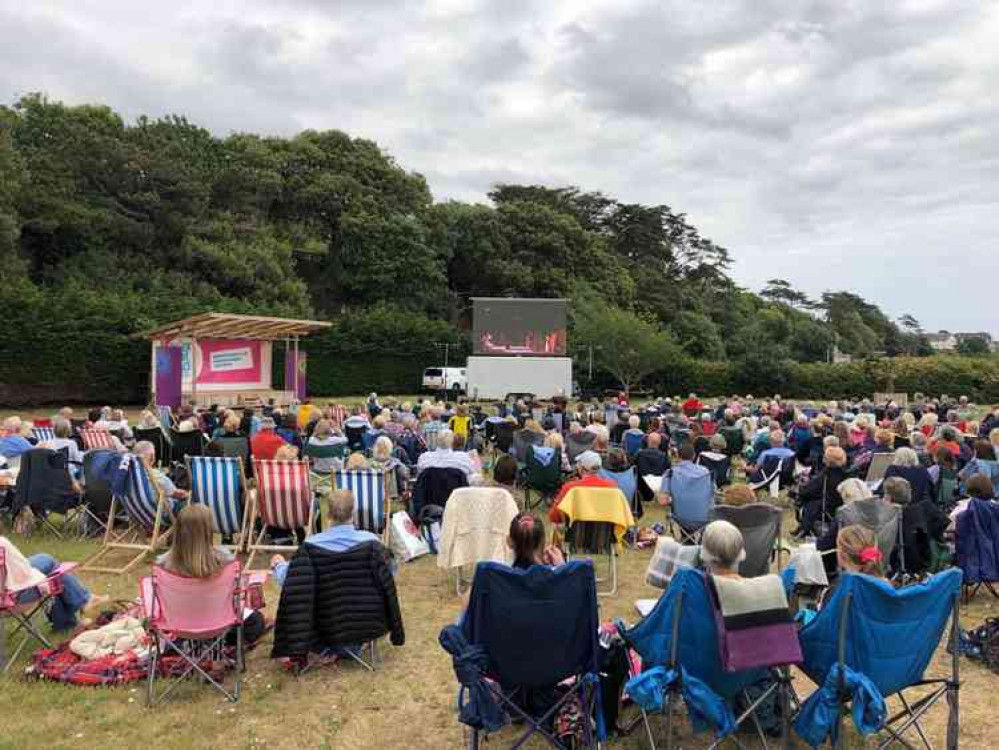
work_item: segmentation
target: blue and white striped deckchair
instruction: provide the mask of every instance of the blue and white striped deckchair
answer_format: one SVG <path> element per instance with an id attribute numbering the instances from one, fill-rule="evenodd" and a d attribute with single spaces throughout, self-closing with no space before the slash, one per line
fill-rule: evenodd
<path id="1" fill-rule="evenodd" d="M 191 485 L 191 502 L 205 504 L 212 511 L 214 531 L 224 536 L 240 535 L 239 542 L 235 545 L 223 545 L 229 547 L 242 548 L 245 541 L 244 527 L 245 513 L 244 492 L 246 486 L 241 456 L 216 457 L 188 455 L 186 459 Z"/>
<path id="2" fill-rule="evenodd" d="M 169 406 L 160 405 L 156 407 L 157 414 L 161 425 L 166 431 L 173 427 L 174 423 L 171 407 Z"/>
<path id="3" fill-rule="evenodd" d="M 172 516 L 167 505 L 168 500 L 152 480 L 140 459 L 130 454 L 123 454 L 120 469 L 125 475 L 121 491 L 113 493 L 106 532 L 102 549 L 81 566 L 81 570 L 124 574 L 142 562 L 147 553 L 153 552 L 164 543 L 173 531 L 171 527 Z M 129 550 L 138 553 L 122 568 L 97 567 L 96 563 L 107 554 L 116 549 Z M 116 533 L 114 521 L 119 505 L 124 508 L 129 521 L 129 528 Z"/>
<path id="4" fill-rule="evenodd" d="M 32 434 L 35 440 L 39 443 L 54 440 L 55 438 L 54 428 L 50 427 L 32 427 Z"/>
<path id="5" fill-rule="evenodd" d="M 373 469 L 354 469 L 334 472 L 334 488 L 340 490 L 348 490 L 353 493 L 355 501 L 355 521 L 357 528 L 387 536 L 388 528 L 387 520 L 389 515 L 386 472 Z"/>

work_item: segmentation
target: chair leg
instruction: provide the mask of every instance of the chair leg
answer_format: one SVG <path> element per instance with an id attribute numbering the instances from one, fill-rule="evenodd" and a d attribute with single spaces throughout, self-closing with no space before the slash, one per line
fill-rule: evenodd
<path id="1" fill-rule="evenodd" d="M 155 632 L 150 640 L 150 658 L 149 671 L 147 681 L 147 707 L 152 707 L 155 703 L 154 693 L 155 687 L 155 678 L 158 664 L 159 648 L 159 639 Z"/>

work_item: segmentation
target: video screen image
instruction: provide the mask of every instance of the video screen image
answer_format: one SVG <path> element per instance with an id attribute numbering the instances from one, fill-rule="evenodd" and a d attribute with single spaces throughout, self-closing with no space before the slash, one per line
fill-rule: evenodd
<path id="1" fill-rule="evenodd" d="M 513 299 L 473 298 L 473 353 L 479 355 L 506 356 L 566 356 L 566 299 Z"/>

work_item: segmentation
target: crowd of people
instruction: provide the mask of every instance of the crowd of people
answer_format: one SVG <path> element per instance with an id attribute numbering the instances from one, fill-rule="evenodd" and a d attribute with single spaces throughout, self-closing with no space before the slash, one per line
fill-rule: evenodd
<path id="1" fill-rule="evenodd" d="M 452 470 L 463 476 L 463 485 L 495 489 L 505 507 L 515 507 L 529 457 L 539 457 L 557 464 L 561 487 L 547 496 L 544 512 L 510 511 L 504 560 L 517 569 L 565 564 L 564 550 L 552 544 L 552 527 L 568 522 L 558 505 L 568 492 L 579 487 L 621 488 L 621 474 L 634 474 L 630 503 L 638 519 L 646 503 L 744 506 L 767 500 L 769 489 L 785 489 L 797 522 L 790 536 L 813 545 L 823 558 L 833 589 L 839 573 L 858 573 L 902 583 L 952 564 L 955 526 L 973 499 L 993 502 L 999 470 L 999 410 L 986 412 L 963 398 L 916 398 L 909 404 L 848 400 L 817 404 L 736 396 L 704 402 L 695 395 L 630 404 L 626 396 L 578 402 L 561 396 L 544 403 L 515 400 L 492 404 L 381 400 L 373 393 L 363 405 L 314 404 L 309 399 L 293 408 L 198 409 L 186 405 L 168 416 L 146 409 L 133 427 L 121 409 L 94 409 L 82 421 L 66 408 L 44 423 L 50 434 L 18 416 L 5 419 L 0 437 L 0 475 L 34 447 L 63 453 L 75 487 L 83 493 L 81 433 L 92 428 L 112 435 L 112 450 L 133 453 L 171 502 L 176 525 L 173 545 L 155 563 L 183 576 L 209 579 L 234 556 L 213 543 L 211 514 L 202 506 L 191 505 L 185 478 L 168 460 L 180 440 L 207 455 L 224 455 L 225 440 L 245 440 L 246 460 L 308 460 L 314 474 L 327 475 L 342 469 L 375 468 L 392 476 L 392 494 L 407 503 L 422 474 L 432 469 Z M 381 595 L 394 601 L 393 562 L 377 534 L 355 527 L 355 499 L 349 491 L 334 490 L 323 500 L 327 529 L 303 529 L 304 542 L 293 560 L 275 554 L 269 567 L 278 585 L 298 592 L 328 563 L 324 555 L 377 547 Z M 713 575 L 739 580 L 747 545 L 739 528 L 728 521 L 707 519 L 697 530 L 700 564 Z M 849 511 L 853 504 L 886 504 L 900 509 L 901 541 L 887 556 L 874 531 Z M 7 587 L 35 585 L 59 564 L 48 556 L 23 557 L 9 538 L 0 537 L 7 554 Z M 75 628 L 79 616 L 103 602 L 70 577 L 50 615 L 59 628 Z M 278 624 L 275 654 L 294 654 L 299 640 L 294 624 L 309 617 L 296 609 L 287 628 Z M 380 625 L 399 645 L 405 640 L 397 602 Z M 257 637 L 267 629 L 259 612 L 248 614 Z M 163 440 L 149 440 L 150 430 L 158 430 Z M 336 649 L 320 656 L 336 658 Z"/>

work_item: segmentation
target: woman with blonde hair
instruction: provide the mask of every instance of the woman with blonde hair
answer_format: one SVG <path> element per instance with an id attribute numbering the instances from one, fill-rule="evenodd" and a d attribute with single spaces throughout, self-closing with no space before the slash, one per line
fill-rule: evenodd
<path id="1" fill-rule="evenodd" d="M 189 578 L 206 579 L 214 576 L 236 559 L 230 552 L 213 544 L 214 527 L 212 512 L 206 505 L 192 504 L 185 507 L 177 514 L 174 525 L 174 536 L 170 550 L 157 558 L 155 564 L 174 574 Z M 244 643 L 251 644 L 258 640 L 267 630 L 265 619 L 259 611 L 244 612 L 243 625 Z M 235 645 L 235 631 L 226 636 L 228 645 Z"/>
<path id="2" fill-rule="evenodd" d="M 571 473 L 572 467 L 564 446 L 564 440 L 561 434 L 555 430 L 546 434 L 544 445 L 553 449 L 561 456 L 560 463 L 562 472 Z"/>

